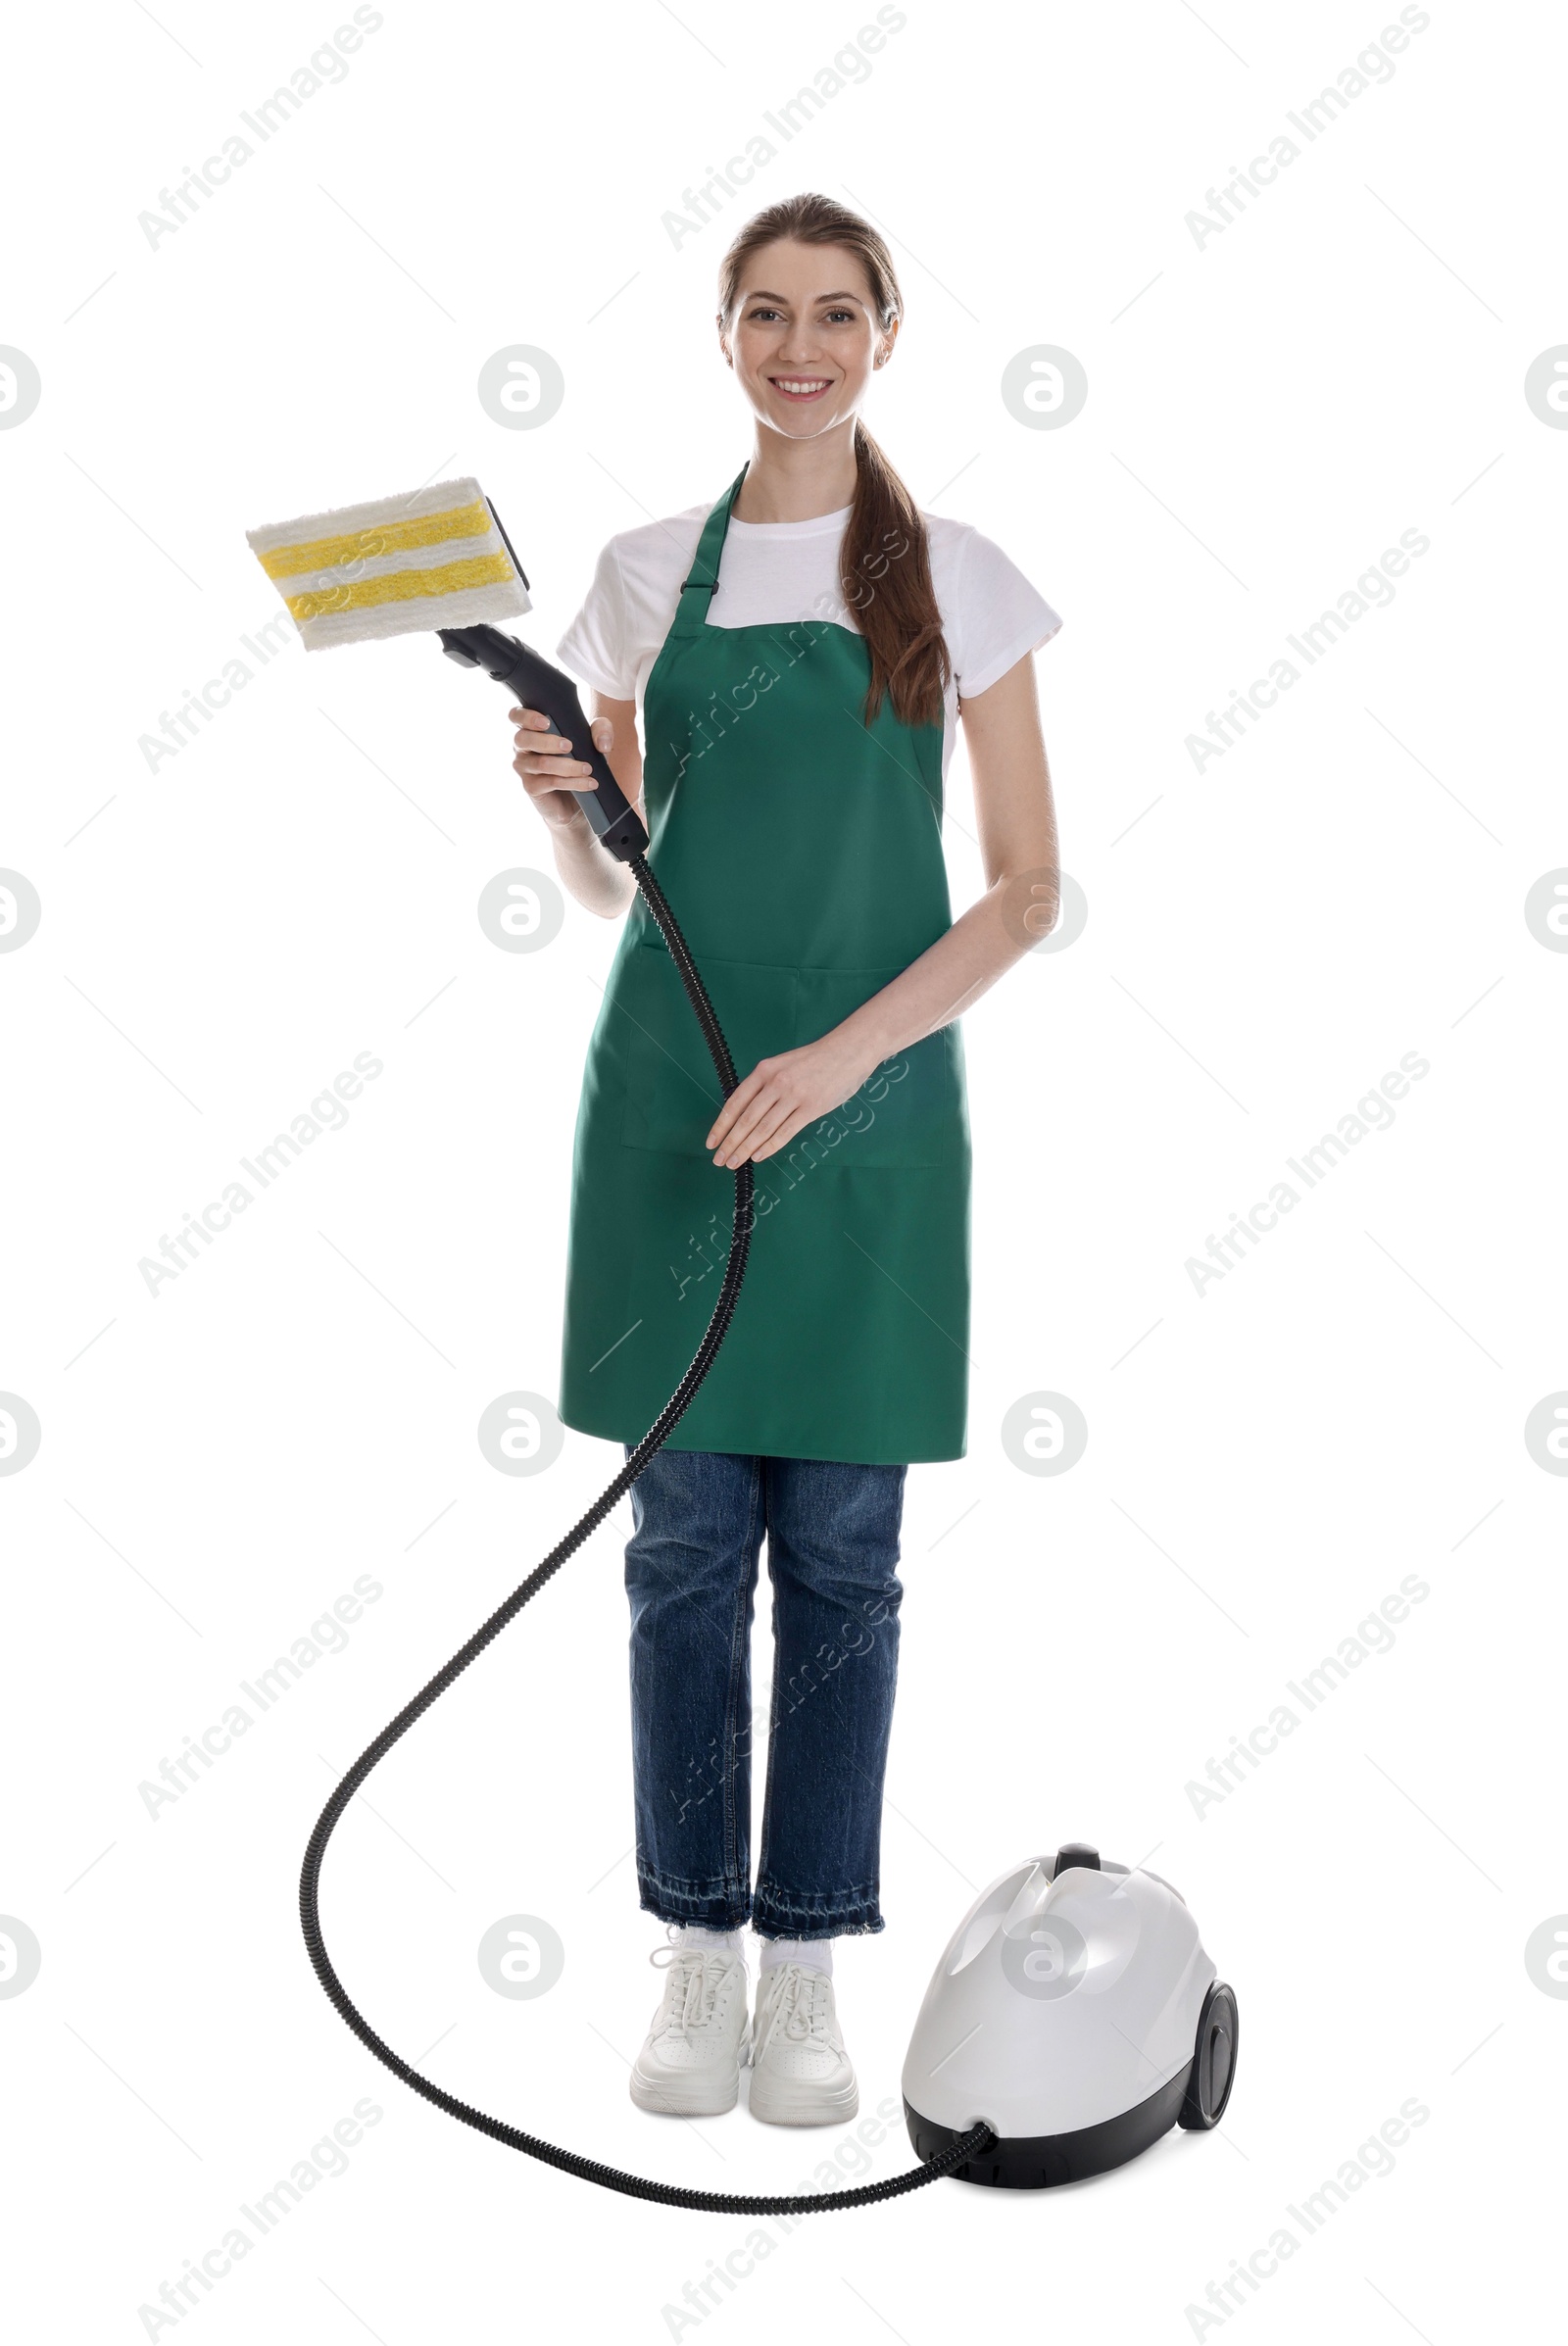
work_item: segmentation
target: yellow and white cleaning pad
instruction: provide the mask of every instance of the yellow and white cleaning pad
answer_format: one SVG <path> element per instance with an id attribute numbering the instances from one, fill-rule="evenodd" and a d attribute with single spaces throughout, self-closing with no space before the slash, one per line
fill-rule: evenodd
<path id="1" fill-rule="evenodd" d="M 475 479 L 468 477 L 434 484 L 405 497 L 375 501 L 248 530 L 247 540 L 285 602 L 308 650 L 441 627 L 458 627 L 520 614 L 532 609 L 523 580 L 497 518 Z"/>

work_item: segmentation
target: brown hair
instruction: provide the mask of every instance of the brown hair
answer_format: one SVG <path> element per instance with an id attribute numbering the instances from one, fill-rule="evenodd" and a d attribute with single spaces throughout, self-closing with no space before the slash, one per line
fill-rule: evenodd
<path id="1" fill-rule="evenodd" d="M 939 722 L 951 665 L 931 577 L 927 534 L 914 500 L 858 415 L 855 436 L 858 484 L 840 554 L 840 582 L 847 606 L 854 611 L 870 655 L 872 668 L 863 717 L 869 723 L 888 695 L 897 717 L 906 724 Z M 874 314 L 884 330 L 903 316 L 903 298 L 887 245 L 871 224 L 828 196 L 804 192 L 762 210 L 741 227 L 720 265 L 718 320 L 727 329 L 739 301 L 744 271 L 757 251 L 779 239 L 848 248 L 860 262 L 869 284 Z"/>

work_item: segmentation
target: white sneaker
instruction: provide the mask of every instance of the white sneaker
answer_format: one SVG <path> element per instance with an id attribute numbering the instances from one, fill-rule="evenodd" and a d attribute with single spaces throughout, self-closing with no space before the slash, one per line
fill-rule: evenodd
<path id="1" fill-rule="evenodd" d="M 750 2037 L 751 2114 L 765 2123 L 802 2126 L 824 2125 L 853 2118 L 858 2111 L 858 2086 L 836 2017 L 833 1983 L 827 1975 L 796 1963 L 784 1963 L 761 1974 Z"/>
<path id="2" fill-rule="evenodd" d="M 648 2035 L 630 2073 L 632 2101 L 646 2111 L 688 2117 L 718 2115 L 733 2109 L 738 2098 L 740 2046 L 747 2021 L 746 1969 L 744 1957 L 713 1950 L 684 1949 L 673 1944 L 666 1950 L 656 1949 L 649 1959 L 658 1969 L 668 1963 L 663 1996 Z"/>

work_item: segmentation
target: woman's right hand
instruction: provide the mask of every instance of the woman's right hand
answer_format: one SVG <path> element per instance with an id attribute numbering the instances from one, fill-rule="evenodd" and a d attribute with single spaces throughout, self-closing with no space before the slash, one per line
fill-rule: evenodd
<path id="1" fill-rule="evenodd" d="M 563 830 L 586 825 L 587 819 L 574 795 L 576 791 L 597 788 L 590 765 L 570 756 L 570 744 L 554 733 L 544 712 L 515 706 L 508 712 L 515 724 L 514 765 L 527 794 L 549 826 Z M 608 757 L 613 742 L 613 724 L 609 717 L 598 717 L 589 728 L 596 747 Z"/>

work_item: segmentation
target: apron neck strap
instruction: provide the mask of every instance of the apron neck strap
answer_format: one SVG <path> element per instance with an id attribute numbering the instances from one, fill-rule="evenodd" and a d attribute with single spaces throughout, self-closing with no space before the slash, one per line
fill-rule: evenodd
<path id="1" fill-rule="evenodd" d="M 749 460 L 724 495 L 718 500 L 705 522 L 692 565 L 680 591 L 672 632 L 683 637 L 693 635 L 705 627 L 712 593 L 716 590 L 720 556 L 733 508 L 749 467 Z M 708 599 L 699 601 L 700 594 Z"/>

